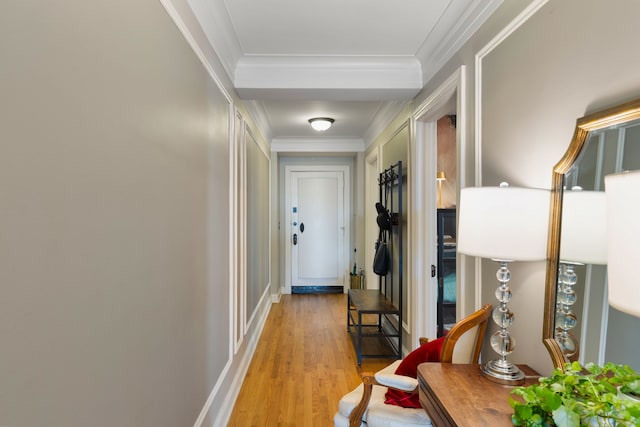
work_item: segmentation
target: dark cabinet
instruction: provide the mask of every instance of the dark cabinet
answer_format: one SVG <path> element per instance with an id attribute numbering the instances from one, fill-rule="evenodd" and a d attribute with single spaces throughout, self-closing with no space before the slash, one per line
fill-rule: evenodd
<path id="1" fill-rule="evenodd" d="M 437 209 L 437 272 L 438 286 L 437 309 L 437 333 L 438 337 L 443 336 L 456 321 L 456 209 Z"/>

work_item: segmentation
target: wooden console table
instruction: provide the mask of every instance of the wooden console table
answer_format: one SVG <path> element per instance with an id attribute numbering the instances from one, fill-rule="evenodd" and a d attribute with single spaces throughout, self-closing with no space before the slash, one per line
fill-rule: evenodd
<path id="1" fill-rule="evenodd" d="M 512 426 L 511 417 L 513 411 L 509 404 L 509 395 L 513 387 L 493 382 L 484 377 L 481 373 L 479 365 L 471 364 L 457 364 L 423 363 L 418 366 L 418 375 L 420 402 L 436 427 L 487 427 Z M 538 374 L 527 366 L 519 366 L 527 376 L 524 385 L 529 385 L 537 382 Z"/>

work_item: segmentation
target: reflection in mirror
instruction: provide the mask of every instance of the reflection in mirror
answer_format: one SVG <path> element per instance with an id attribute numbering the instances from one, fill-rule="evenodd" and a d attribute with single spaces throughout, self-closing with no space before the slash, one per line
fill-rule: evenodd
<path id="1" fill-rule="evenodd" d="M 626 104 L 578 119 L 573 139 L 565 155 L 554 168 L 550 216 L 545 314 L 543 329 L 543 340 L 551 355 L 555 366 L 560 367 L 568 360 L 578 360 L 582 363 L 612 361 L 633 365 L 638 361 L 620 360 L 631 354 L 635 360 L 639 349 L 629 347 L 628 338 L 617 326 L 618 313 L 608 307 L 606 295 L 606 272 L 604 180 L 605 175 L 622 171 L 640 169 L 640 99 Z M 627 337 L 625 343 L 618 343 L 617 336 Z"/>
<path id="2" fill-rule="evenodd" d="M 574 185 L 570 191 L 564 189 L 562 212 L 562 226 L 558 275 L 556 295 L 555 339 L 560 346 L 564 355 L 571 360 L 578 356 L 579 345 L 575 333 L 581 329 L 574 330 L 578 323 L 574 306 L 583 292 L 577 293 L 576 288 L 579 282 L 582 290 L 586 289 L 584 285 L 590 277 L 584 274 L 584 270 L 590 268 L 589 265 L 601 265 L 606 264 L 606 234 L 605 230 L 606 210 L 604 192 L 598 191 L 583 191 L 579 185 Z M 576 273 L 579 268 L 581 274 Z"/>

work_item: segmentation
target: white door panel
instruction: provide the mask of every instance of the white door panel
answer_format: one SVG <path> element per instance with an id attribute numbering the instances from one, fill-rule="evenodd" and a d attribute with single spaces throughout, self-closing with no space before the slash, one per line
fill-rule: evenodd
<path id="1" fill-rule="evenodd" d="M 289 227 L 289 234 L 291 278 L 291 286 L 344 286 L 344 281 L 346 265 L 344 260 L 345 246 L 344 171 L 293 171 L 290 176 L 289 212 L 290 216 Z"/>
<path id="2" fill-rule="evenodd" d="M 341 186 L 338 180 L 338 176 L 329 177 L 303 176 L 298 177 L 298 218 L 299 222 L 298 233 L 298 243 L 294 251 L 294 256 L 297 248 L 298 282 L 306 282 L 316 280 L 338 282 L 338 254 L 340 227 L 338 219 L 339 215 L 339 206 L 337 189 Z"/>

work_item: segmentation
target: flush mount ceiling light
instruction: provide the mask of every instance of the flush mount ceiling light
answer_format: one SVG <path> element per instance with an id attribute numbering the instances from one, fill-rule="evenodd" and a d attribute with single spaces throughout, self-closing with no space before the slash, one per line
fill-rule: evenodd
<path id="1" fill-rule="evenodd" d="M 324 131 L 330 128 L 332 124 L 333 124 L 335 120 L 331 118 L 323 117 L 319 117 L 315 118 L 312 118 L 308 120 L 313 129 L 317 131 Z"/>

